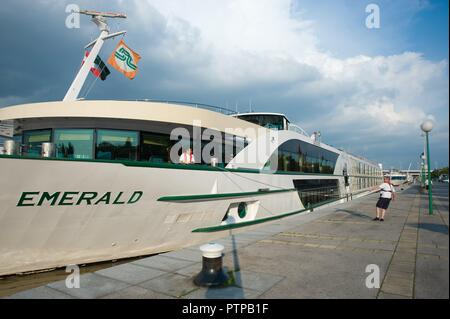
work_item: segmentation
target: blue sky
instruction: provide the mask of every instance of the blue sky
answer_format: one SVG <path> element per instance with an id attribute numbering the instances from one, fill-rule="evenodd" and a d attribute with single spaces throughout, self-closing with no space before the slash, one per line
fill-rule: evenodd
<path id="1" fill-rule="evenodd" d="M 293 5 L 294 9 L 303 12 L 304 16 L 316 22 L 316 31 L 322 48 L 342 57 L 361 54 L 374 55 L 388 55 L 408 51 L 422 52 L 427 59 L 437 61 L 448 58 L 448 33 L 448 16 L 449 4 L 448 0 L 431 1 L 401 0 L 367 1 L 353 0 L 349 1 L 323 0 L 318 1 L 310 0 L 295 0 Z M 381 28 L 375 31 L 360 27 L 365 23 L 365 16 L 361 14 L 368 3 L 375 3 L 380 7 L 381 19 Z"/>
<path id="2" fill-rule="evenodd" d="M 418 124 L 427 116 L 435 117 L 436 126 L 431 135 L 432 166 L 448 166 L 449 107 L 448 28 L 448 1 L 402 0 L 388 1 L 336 0 L 279 0 L 243 1 L 239 0 L 217 1 L 193 0 L 113 0 L 107 1 L 5 0 L 0 8 L 0 32 L 3 48 L 0 61 L 0 107 L 21 103 L 62 99 L 75 74 L 83 55 L 83 46 L 97 35 L 97 30 L 87 17 L 81 18 L 81 29 L 67 29 L 64 24 L 66 3 L 77 3 L 83 8 L 127 13 L 128 19 L 111 25 L 114 32 L 120 28 L 128 30 L 125 42 L 140 54 L 139 73 L 135 80 L 129 81 L 113 70 L 107 81 L 96 83 L 87 99 L 126 99 L 149 98 L 192 101 L 247 110 L 250 100 L 254 110 L 286 113 L 289 118 L 310 132 L 320 130 L 325 142 L 382 163 L 387 167 L 416 167 L 424 144 Z M 380 29 L 365 28 L 365 7 L 372 2 L 378 4 L 380 9 Z M 105 61 L 118 40 L 106 44 L 100 54 Z"/>

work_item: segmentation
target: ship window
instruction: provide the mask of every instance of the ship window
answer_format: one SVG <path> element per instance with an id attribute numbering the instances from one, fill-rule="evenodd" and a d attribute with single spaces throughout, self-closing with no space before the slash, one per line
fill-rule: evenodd
<path id="1" fill-rule="evenodd" d="M 41 152 L 42 142 L 50 142 L 51 138 L 51 130 L 49 129 L 47 130 L 40 130 L 24 131 L 23 135 L 24 151 L 24 155 L 29 156 L 40 156 Z"/>
<path id="2" fill-rule="evenodd" d="M 284 125 L 285 117 L 281 115 L 259 114 L 245 114 L 241 115 L 238 115 L 237 118 L 256 124 L 270 129 L 281 130 L 285 129 L 285 123 Z"/>
<path id="3" fill-rule="evenodd" d="M 274 153 L 270 160 L 266 163 L 265 168 L 269 167 L 273 170 L 309 173 L 328 174 L 334 174 L 334 169 L 338 154 L 299 140 L 290 140 L 280 145 L 278 149 L 278 162 Z"/>
<path id="4" fill-rule="evenodd" d="M 137 160 L 138 132 L 133 131 L 113 130 L 102 130 L 97 130 L 97 132 L 96 159 L 121 160 Z"/>
<path id="5" fill-rule="evenodd" d="M 93 159 L 93 149 L 94 129 L 55 129 L 54 134 L 54 141 L 56 149 L 56 157 L 61 158 L 86 159 Z"/>
<path id="6" fill-rule="evenodd" d="M 140 155 L 140 161 L 147 161 L 159 163 L 165 163 L 169 162 L 170 153 L 170 149 L 174 142 L 170 140 L 170 135 L 143 132 L 141 136 Z"/>
<path id="7" fill-rule="evenodd" d="M 339 199 L 339 184 L 337 179 L 315 179 L 313 180 L 303 179 L 301 180 L 293 180 L 294 186 L 297 190 L 301 200 L 305 208 L 309 206 L 327 201 Z"/>

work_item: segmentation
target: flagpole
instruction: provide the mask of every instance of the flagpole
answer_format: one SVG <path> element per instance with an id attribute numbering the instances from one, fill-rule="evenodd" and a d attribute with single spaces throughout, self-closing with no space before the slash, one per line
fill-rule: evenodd
<path id="1" fill-rule="evenodd" d="M 91 69 L 94 65 L 94 62 L 101 49 L 103 45 L 105 40 L 117 35 L 119 34 L 111 34 L 111 36 L 108 36 L 110 31 L 106 21 L 105 17 L 113 18 L 117 17 L 119 18 L 123 18 L 126 16 L 117 14 L 115 15 L 108 13 L 104 13 L 92 11 L 81 11 L 78 13 L 90 15 L 92 16 L 92 21 L 97 25 L 101 32 L 83 65 L 81 67 L 77 74 L 62 101 L 76 101 L 81 90 Z"/>

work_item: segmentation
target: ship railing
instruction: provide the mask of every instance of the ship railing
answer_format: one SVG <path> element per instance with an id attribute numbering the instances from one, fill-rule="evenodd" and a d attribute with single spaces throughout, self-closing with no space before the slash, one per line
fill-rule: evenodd
<path id="1" fill-rule="evenodd" d="M 302 202 L 305 206 L 310 205 L 317 204 L 317 203 L 340 199 L 339 188 L 336 186 L 327 186 L 325 187 L 315 187 L 302 189 L 298 189 L 299 194 Z"/>
<path id="2" fill-rule="evenodd" d="M 205 109 L 221 113 L 227 115 L 237 114 L 236 112 L 230 109 L 223 107 L 216 106 L 207 104 L 191 102 L 181 101 L 168 100 L 156 99 L 139 99 L 135 101 L 150 102 L 163 103 L 180 105 L 193 107 Z"/>
<path id="3" fill-rule="evenodd" d="M 305 136 L 309 137 L 308 133 L 303 129 L 299 126 L 294 124 L 289 123 L 288 128 L 289 131 L 293 131 Z"/>

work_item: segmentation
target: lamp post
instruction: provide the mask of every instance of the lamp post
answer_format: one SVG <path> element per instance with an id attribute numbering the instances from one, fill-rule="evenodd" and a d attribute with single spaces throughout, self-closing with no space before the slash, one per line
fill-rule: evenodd
<path id="1" fill-rule="evenodd" d="M 425 187 L 425 156 L 423 152 L 420 157 L 421 159 L 421 165 L 420 163 L 421 169 L 421 187 Z"/>
<path id="2" fill-rule="evenodd" d="M 433 128 L 434 124 L 432 120 L 428 119 L 426 119 L 421 125 L 421 130 L 425 133 L 426 141 L 426 153 L 427 165 L 428 181 L 428 185 L 429 207 L 429 215 L 433 215 L 432 198 L 432 190 L 430 166 L 430 160 L 429 139 L 429 133 Z"/>

